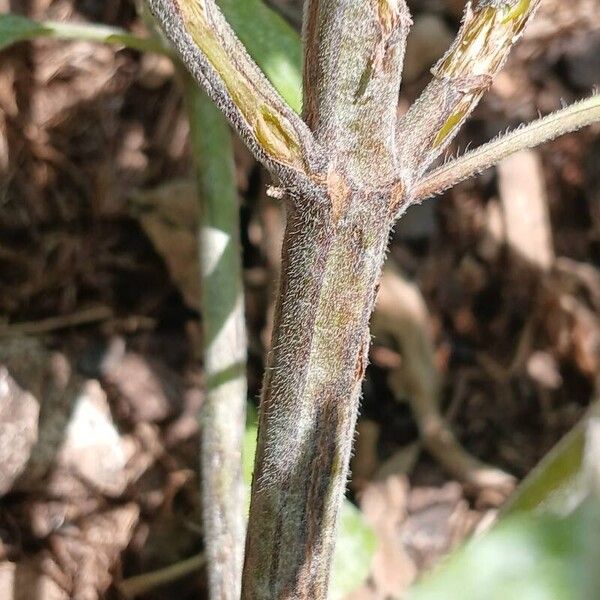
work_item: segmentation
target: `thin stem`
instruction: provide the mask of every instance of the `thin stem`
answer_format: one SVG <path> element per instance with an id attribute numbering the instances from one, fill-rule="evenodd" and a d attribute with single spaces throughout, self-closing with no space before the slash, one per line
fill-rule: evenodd
<path id="1" fill-rule="evenodd" d="M 461 27 L 453 44 L 446 54 L 432 69 L 433 79 L 404 116 L 399 120 L 397 130 L 399 174 L 411 188 L 431 163 L 449 144 L 476 106 L 505 62 L 512 48 L 521 36 L 525 27 L 535 12 L 541 0 L 473 0 L 467 2 Z"/>
<path id="2" fill-rule="evenodd" d="M 238 132 L 255 156 L 273 173 L 285 181 L 294 181 L 309 179 L 324 168 L 324 159 L 309 129 L 296 113 L 282 99 L 244 48 L 223 16 L 214 0 L 148 0 L 148 4 L 157 21 L 177 51 L 183 63 L 195 79 L 216 103 Z"/>
<path id="3" fill-rule="evenodd" d="M 198 571 L 203 566 L 206 561 L 204 553 L 201 553 L 181 561 L 167 567 L 154 571 L 131 577 L 123 581 L 117 586 L 119 591 L 127 598 L 134 598 L 152 591 L 158 587 L 165 585 Z"/>
<path id="4" fill-rule="evenodd" d="M 418 201 L 441 192 L 470 177 L 494 165 L 504 158 L 517 151 L 535 146 L 569 132 L 575 131 L 590 124 L 600 121 L 600 95 L 595 95 L 535 121 L 508 134 L 502 136 L 430 172 L 417 185 L 414 192 L 414 199 Z"/>
<path id="5" fill-rule="evenodd" d="M 201 273 L 201 305 L 203 329 L 204 370 L 206 379 L 206 396 L 200 417 L 201 437 L 200 458 L 202 474 L 202 501 L 210 596 L 214 600 L 237 600 L 240 595 L 243 550 L 245 537 L 244 492 L 242 469 L 242 452 L 247 394 L 245 371 L 247 347 L 244 314 L 241 255 L 239 239 L 239 210 L 235 179 L 231 133 L 224 118 L 210 99 L 186 75 L 185 88 L 200 207 L 199 245 Z"/>

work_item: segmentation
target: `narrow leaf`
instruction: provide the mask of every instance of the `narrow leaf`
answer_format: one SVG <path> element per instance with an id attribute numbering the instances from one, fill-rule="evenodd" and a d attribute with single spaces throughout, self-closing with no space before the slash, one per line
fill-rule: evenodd
<path id="1" fill-rule="evenodd" d="M 218 0 L 218 4 L 234 31 L 249 53 L 273 85 L 295 112 L 300 113 L 302 104 L 301 48 L 300 37 L 296 32 L 283 18 L 270 8 L 261 0 Z"/>
<path id="2" fill-rule="evenodd" d="M 7 13 L 0 15 L 0 49 L 4 48 L 18 42 L 44 37 L 68 40 L 79 40 L 92 41 L 116 45 L 142 51 L 149 51 L 169 54 L 170 50 L 157 39 L 149 37 L 145 38 L 136 36 L 120 28 L 95 24 L 51 21 L 35 21 L 22 16 Z"/>
<path id="3" fill-rule="evenodd" d="M 10 14 L 4 14 L 0 16 L 0 48 L 4 48 L 18 42 L 27 40 L 42 36 L 47 35 L 49 30 L 44 25 L 21 16 Z"/>

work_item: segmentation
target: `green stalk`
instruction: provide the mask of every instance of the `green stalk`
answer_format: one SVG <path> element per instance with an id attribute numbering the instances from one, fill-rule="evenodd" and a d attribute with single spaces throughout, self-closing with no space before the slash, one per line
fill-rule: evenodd
<path id="1" fill-rule="evenodd" d="M 245 375 L 246 347 L 239 237 L 238 208 L 230 130 L 221 114 L 185 73 L 183 79 L 201 212 L 198 236 L 201 271 L 206 399 L 200 421 L 202 436 L 200 459 L 203 476 L 202 501 L 211 598 L 239 599 L 245 528 L 241 451 L 245 420 L 246 386 Z M 296 111 L 300 111 L 300 47 L 297 35 L 283 20 L 258 0 L 222 0 L 221 4 L 269 78 L 281 89 Z M 21 41 L 44 37 L 68 40 L 82 40 L 113 44 L 141 51 L 153 51 L 173 56 L 158 37 L 138 37 L 120 28 L 83 23 L 36 21 L 17 15 L 0 15 L 0 48 Z M 257 35 L 257 21 L 267 26 L 261 35 Z"/>
<path id="2" fill-rule="evenodd" d="M 246 391 L 246 340 L 239 235 L 238 201 L 235 183 L 231 134 L 226 122 L 217 108 L 189 77 L 185 76 L 185 92 L 190 124 L 190 133 L 200 207 L 199 245 L 204 356 L 204 369 L 206 380 L 206 396 L 200 418 L 201 439 L 200 460 L 202 473 L 202 501 L 210 596 L 214 599 L 239 599 L 245 530 L 245 521 L 243 513 L 244 499 L 241 452 L 245 421 Z"/>

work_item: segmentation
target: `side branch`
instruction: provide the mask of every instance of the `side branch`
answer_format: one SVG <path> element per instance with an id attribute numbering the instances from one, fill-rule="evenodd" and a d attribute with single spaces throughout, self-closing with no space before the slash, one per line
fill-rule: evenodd
<path id="1" fill-rule="evenodd" d="M 308 128 L 277 93 L 243 47 L 226 21 L 213 0 L 148 0 L 148 4 L 164 32 L 177 51 L 186 67 L 216 103 L 258 159 L 272 172 L 284 181 L 297 179 L 298 175 L 309 176 L 323 170 L 323 158 Z"/>
<path id="2" fill-rule="evenodd" d="M 492 166 L 511 154 L 525 148 L 531 148 L 564 134 L 577 130 L 600 120 L 600 95 L 597 94 L 533 122 L 510 133 L 502 136 L 434 170 L 425 176 L 417 185 L 414 192 L 414 201 L 419 201 L 442 192 L 460 182 Z"/>
<path id="3" fill-rule="evenodd" d="M 541 0 L 474 0 L 467 3 L 461 28 L 451 48 L 432 70 L 434 78 L 408 112 L 399 122 L 397 132 L 400 151 L 400 164 L 404 174 L 414 173 L 418 177 L 447 146 L 476 106 L 507 58 L 510 51 L 519 38 Z"/>

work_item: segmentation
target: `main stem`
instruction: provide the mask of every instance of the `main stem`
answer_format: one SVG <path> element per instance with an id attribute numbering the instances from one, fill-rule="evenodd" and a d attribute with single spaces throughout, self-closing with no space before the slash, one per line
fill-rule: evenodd
<path id="1" fill-rule="evenodd" d="M 369 341 L 368 321 L 374 305 L 375 291 L 385 251 L 390 224 L 387 194 L 371 191 L 348 192 L 340 206 L 326 196 L 309 204 L 309 208 L 289 207 L 283 249 L 282 273 L 275 317 L 273 343 L 265 378 L 260 410 L 258 444 L 246 548 L 242 593 L 244 599 L 326 599 L 339 509 L 344 493 L 362 380 L 366 364 Z"/>

